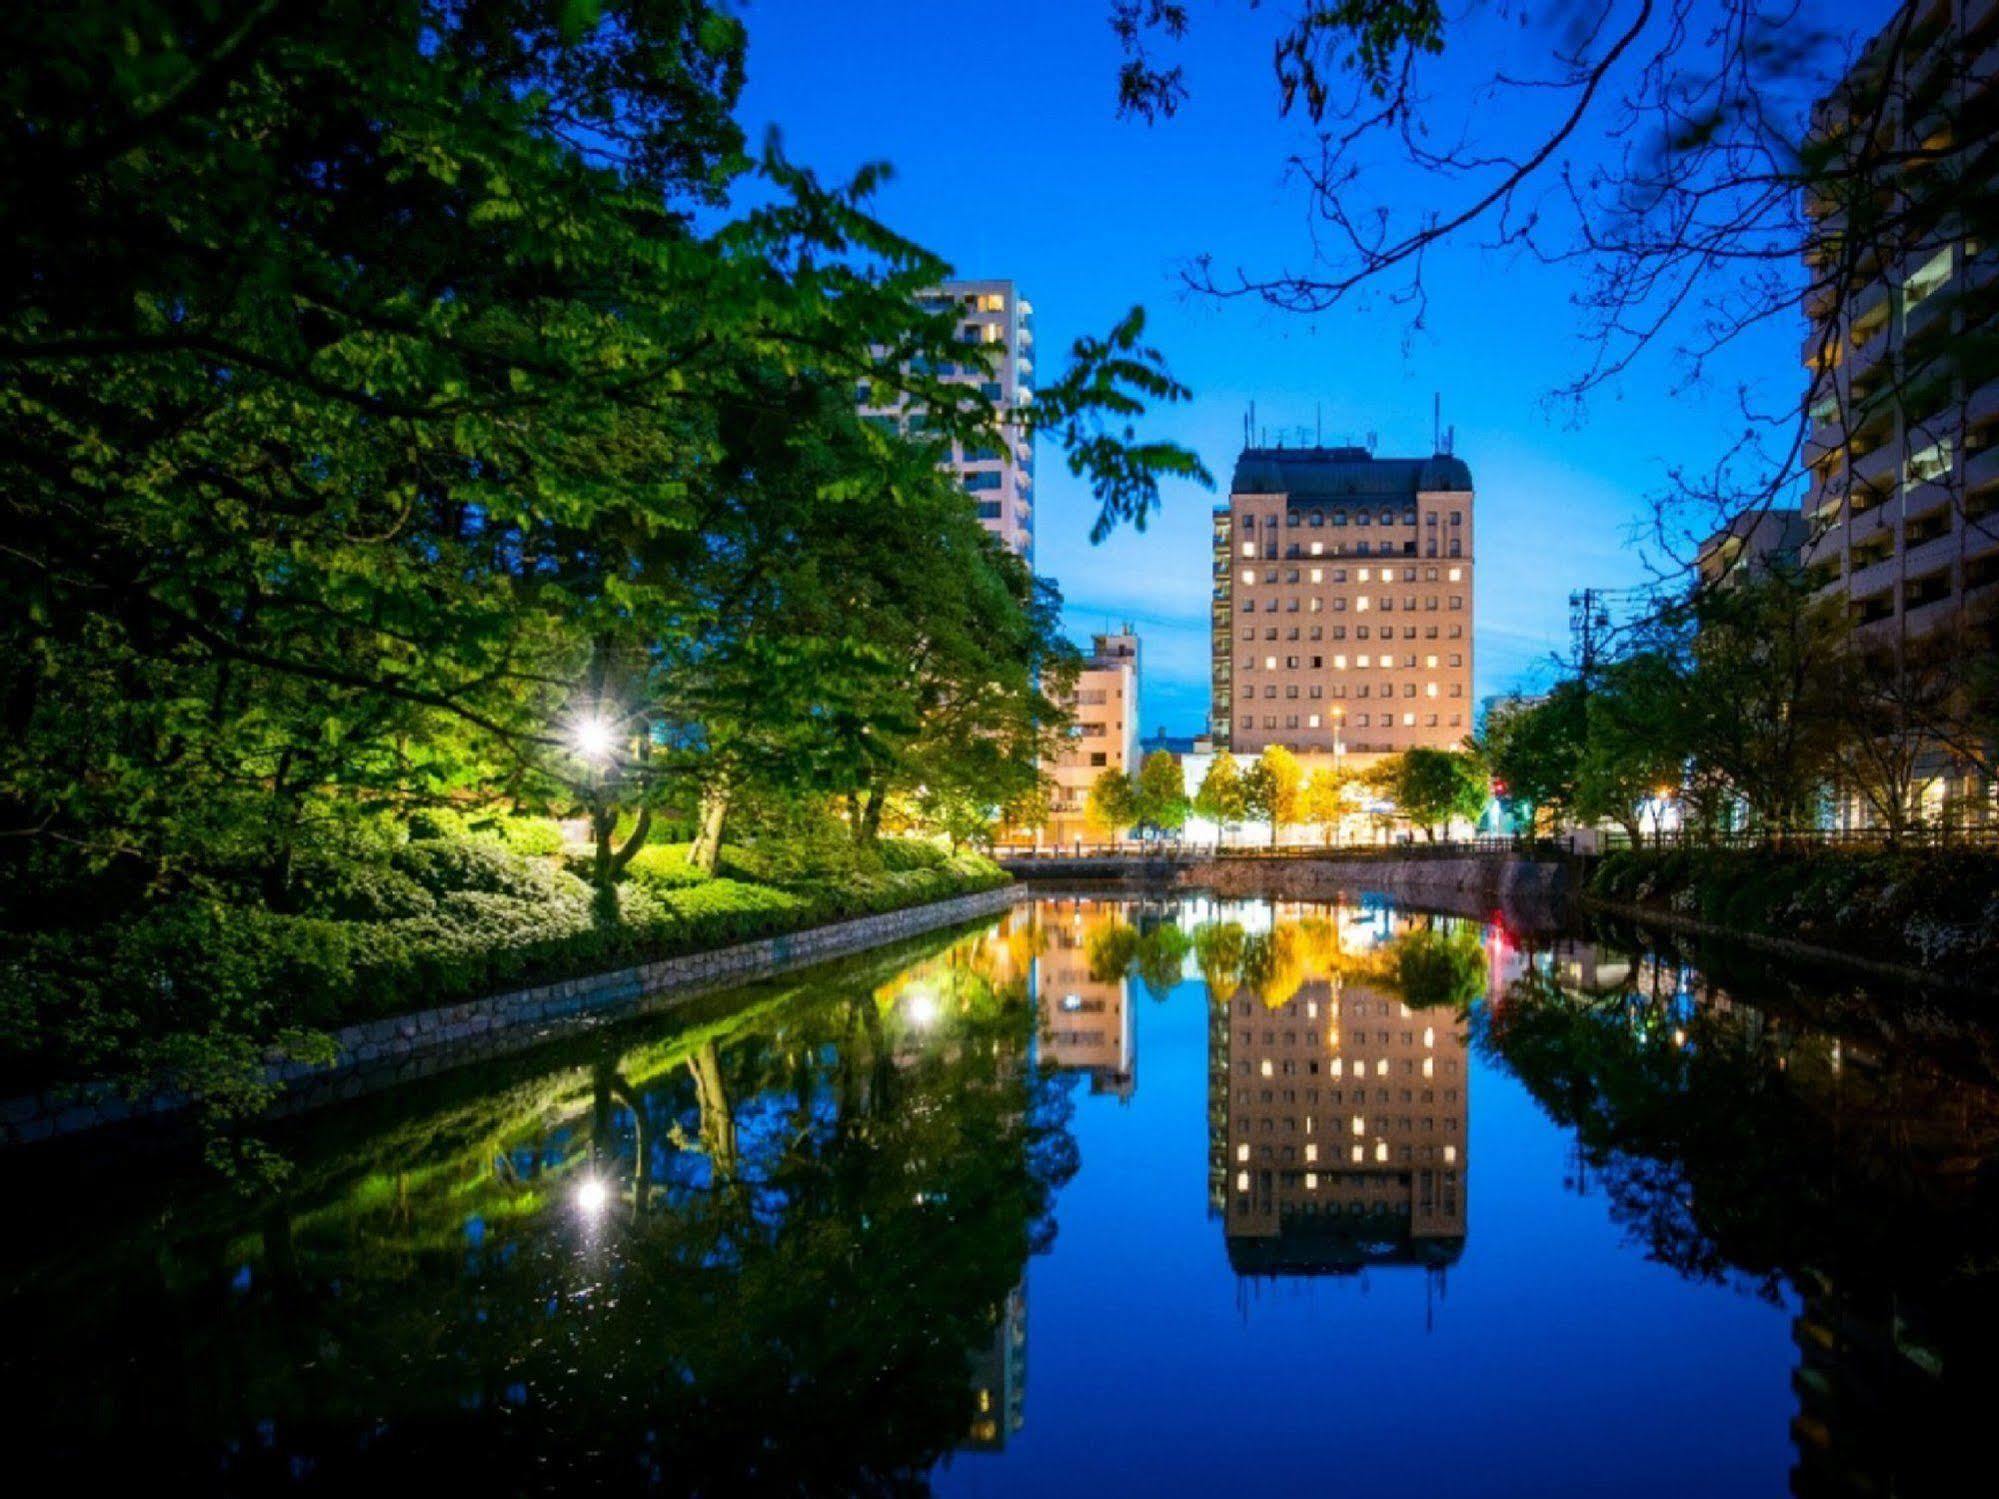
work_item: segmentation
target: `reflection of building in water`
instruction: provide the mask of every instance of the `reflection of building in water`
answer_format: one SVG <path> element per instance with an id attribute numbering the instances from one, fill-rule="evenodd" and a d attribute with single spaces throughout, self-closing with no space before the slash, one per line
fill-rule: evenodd
<path id="1" fill-rule="evenodd" d="M 1040 1056 L 1058 1069 L 1088 1073 L 1094 1093 L 1112 1093 L 1126 1101 L 1134 1094 L 1136 1042 L 1128 973 L 1130 927 L 1122 904 L 1087 900 L 1042 901 L 1043 944 L 1038 956 L 1036 990 L 1039 1006 Z"/>
<path id="2" fill-rule="evenodd" d="M 1024 1424 L 1025 1370 L 1027 1329 L 1024 1279 L 995 1311 L 995 1327 L 990 1343 L 975 1353 L 970 1373 L 975 1405 L 973 1420 L 964 1448 L 976 1452 L 1000 1452 Z"/>
<path id="3" fill-rule="evenodd" d="M 1448 1007 L 1414 1011 L 1400 1001 L 1389 979 L 1394 942 L 1412 926 L 1381 913 L 1342 910 L 1316 924 L 1325 929 L 1323 963 L 1294 953 L 1282 983 L 1243 984 L 1219 1011 L 1227 1016 L 1210 1037 L 1221 1042 L 1222 1100 L 1220 1171 L 1222 1208 L 1230 1263 L 1241 1273 L 1271 1274 L 1341 1273 L 1384 1262 L 1444 1266 L 1458 1258 L 1466 1232 L 1467 1046 L 1459 1015 Z M 1311 923 L 1290 927 L 1280 918 L 1270 941 L 1309 948 Z"/>

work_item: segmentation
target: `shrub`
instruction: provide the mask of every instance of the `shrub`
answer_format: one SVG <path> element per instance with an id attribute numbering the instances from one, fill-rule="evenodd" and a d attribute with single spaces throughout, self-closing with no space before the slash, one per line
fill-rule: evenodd
<path id="1" fill-rule="evenodd" d="M 460 839 L 467 836 L 468 830 L 465 817 L 453 808 L 422 808 L 409 815 L 408 822 L 408 836 L 413 841 L 444 839 Z"/>
<path id="2" fill-rule="evenodd" d="M 641 849 L 627 865 L 626 874 L 629 880 L 654 891 L 685 888 L 705 882 L 713 876 L 688 862 L 689 844 L 656 844 Z"/>
<path id="3" fill-rule="evenodd" d="M 506 847 L 518 854 L 529 857 L 553 857 L 563 854 L 565 845 L 560 825 L 552 819 L 535 817 L 509 816 L 497 820 L 492 826 L 492 831 Z"/>

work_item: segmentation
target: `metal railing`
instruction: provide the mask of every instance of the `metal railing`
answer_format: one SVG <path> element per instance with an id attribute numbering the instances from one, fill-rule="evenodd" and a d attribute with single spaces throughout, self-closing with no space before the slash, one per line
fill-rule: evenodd
<path id="1" fill-rule="evenodd" d="M 1602 831 L 1595 836 L 1598 849 L 1603 852 L 1637 849 L 1733 849 L 1767 851 L 1820 849 L 1866 851 L 1929 849 L 1999 850 L 1999 824 L 1974 825 L 1912 828 L 1892 835 L 1885 829 L 1765 828 L 1724 832 L 1696 828 L 1644 834 L 1635 840 L 1626 830 Z"/>
<path id="2" fill-rule="evenodd" d="M 1471 855 L 1548 856 L 1573 852 L 1566 840 L 1495 835 L 1466 839 L 1429 841 L 1420 837 L 1366 842 L 1286 842 L 1278 844 L 1192 844 L 1170 840 L 1111 840 L 1036 847 L 996 847 L 994 857 L 1000 861 L 1055 862 L 1097 858 L 1122 858 L 1177 862 L 1213 859 L 1256 861 L 1261 860 L 1374 857 L 1401 859 L 1416 857 L 1461 857 Z"/>

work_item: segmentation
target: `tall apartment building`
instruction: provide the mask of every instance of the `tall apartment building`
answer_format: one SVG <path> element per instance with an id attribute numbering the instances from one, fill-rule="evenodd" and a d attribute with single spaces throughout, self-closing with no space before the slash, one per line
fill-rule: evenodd
<path id="1" fill-rule="evenodd" d="M 1377 458 L 1364 448 L 1247 448 L 1236 464 L 1229 500 L 1214 515 L 1211 731 L 1217 748 L 1245 757 L 1276 743 L 1301 753 L 1373 755 L 1419 747 L 1456 748 L 1472 731 L 1473 487 L 1468 465 L 1456 457 Z"/>
<path id="2" fill-rule="evenodd" d="M 1108 769 L 1136 775 L 1139 763 L 1138 749 L 1140 670 L 1140 641 L 1128 623 L 1117 632 L 1093 635 L 1093 649 L 1078 676 L 1072 708 L 1075 718 L 1070 738 L 1048 769 L 1053 784 L 1050 817 L 1044 835 L 1055 844 L 1102 837 L 1103 831 L 1090 826 L 1085 812 L 1090 787 Z"/>
<path id="3" fill-rule="evenodd" d="M 1806 305 L 1810 475 L 1803 554 L 1849 601 L 1864 644 L 1887 647 L 1933 637 L 1999 608 L 1999 380 L 1969 381 L 1955 356 L 1974 334 L 1993 335 L 1999 257 L 1989 233 L 1995 162 L 1989 145 L 1999 131 L 1999 8 L 1995 0 L 1910 0 L 1870 44 L 1842 84 L 1817 108 L 1816 130 L 1861 181 L 1880 179 L 1881 228 L 1859 229 L 1825 197 L 1806 204 L 1815 219 Z M 1863 155 L 1863 121 L 1876 154 Z"/>
<path id="4" fill-rule="evenodd" d="M 1020 410 L 1033 397 L 1034 316 L 1032 306 L 1009 279 L 949 281 L 920 297 L 923 306 L 957 315 L 959 342 L 988 351 L 994 362 L 990 369 L 975 361 L 946 363 L 933 372 L 952 383 L 979 384 L 1005 417 Z M 948 462 L 976 504 L 983 524 L 1032 566 L 1034 558 L 1034 460 L 1032 439 L 1010 423 L 997 444 L 987 447 L 953 446 Z M 877 404 L 875 392 L 865 387 L 858 394 L 864 416 L 883 422 L 921 422 L 921 413 L 906 413 L 900 405 Z"/>
<path id="5" fill-rule="evenodd" d="M 1241 1274 L 1350 1273 L 1372 1264 L 1448 1265 L 1459 1257 L 1466 1237 L 1469 1052 L 1461 1020 L 1448 1008 L 1415 1012 L 1381 987 L 1353 978 L 1310 976 L 1278 1002 L 1246 985 L 1229 997 L 1216 996 L 1210 1033 L 1211 1125 L 1221 1149 L 1211 1152 L 1211 1187 L 1218 1187 L 1228 1258 Z M 1348 948 L 1393 941 L 1415 924 L 1382 911 L 1341 907 L 1331 914 Z M 1275 914 L 1280 933 L 1287 917 L 1281 906 Z"/>

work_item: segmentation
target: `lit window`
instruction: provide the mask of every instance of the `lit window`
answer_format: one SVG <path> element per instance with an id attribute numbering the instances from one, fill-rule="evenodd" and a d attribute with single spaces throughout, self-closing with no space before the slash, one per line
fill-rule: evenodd
<path id="1" fill-rule="evenodd" d="M 1360 1136 L 1365 1134 L 1365 1116 L 1355 1115 L 1350 1122 L 1353 1135 Z"/>
<path id="2" fill-rule="evenodd" d="M 1315 584 L 1323 582 L 1323 568 L 1312 568 L 1310 571 L 1310 581 Z"/>
<path id="3" fill-rule="evenodd" d="M 1425 693 L 1428 698 L 1435 698 L 1438 696 L 1438 688 L 1436 682 L 1428 682 L 1425 687 Z"/>
<path id="4" fill-rule="evenodd" d="M 1241 573 L 1241 582 L 1246 585 L 1255 583 L 1255 574 L 1253 569 L 1243 569 Z"/>
<path id="5" fill-rule="evenodd" d="M 1412 712 L 1405 712 L 1402 716 L 1402 724 L 1405 726 L 1413 726 L 1415 722 L 1415 714 Z"/>
<path id="6" fill-rule="evenodd" d="M 1358 581 L 1363 582 L 1370 581 L 1371 570 L 1367 568 L 1362 568 L 1358 570 Z"/>
<path id="7" fill-rule="evenodd" d="M 1304 1148 L 1304 1158 L 1307 1163 L 1316 1163 L 1318 1159 L 1318 1148 L 1316 1143 L 1307 1143 Z"/>
<path id="8" fill-rule="evenodd" d="M 1356 612 L 1368 612 L 1370 605 L 1370 600 L 1368 596 L 1363 595 L 1356 598 L 1355 606 Z"/>
<path id="9" fill-rule="evenodd" d="M 1252 542 L 1243 542 L 1241 550 L 1243 556 L 1247 558 L 1253 558 L 1256 554 L 1255 544 Z"/>
<path id="10" fill-rule="evenodd" d="M 1351 1159 L 1355 1163 L 1360 1163 L 1364 1161 L 1364 1147 L 1357 1144 L 1352 1147 Z"/>
<path id="11" fill-rule="evenodd" d="M 1268 1077 L 1272 1076 L 1273 1069 L 1271 1060 L 1266 1058 L 1262 1060 L 1260 1070 L 1263 1077 Z"/>
<path id="12" fill-rule="evenodd" d="M 1448 581 L 1453 582 L 1457 582 L 1461 581 L 1462 573 L 1462 568 L 1458 567 L 1453 567 L 1448 570 Z"/>
<path id="13" fill-rule="evenodd" d="M 1323 555 L 1323 543 L 1315 541 L 1310 544 L 1310 555 L 1315 556 Z"/>
<path id="14" fill-rule="evenodd" d="M 1237 1173 L 1236 1185 L 1238 1192 L 1247 1192 L 1249 1185 L 1249 1173 L 1243 1171 Z"/>
<path id="15" fill-rule="evenodd" d="M 1239 1144 L 1237 1151 L 1237 1160 L 1240 1162 L 1247 1162 L 1249 1158 L 1250 1148 L 1246 1142 Z"/>
<path id="16" fill-rule="evenodd" d="M 1275 670 L 1277 662 L 1275 656 L 1265 656 L 1264 666 L 1266 670 Z"/>
<path id="17" fill-rule="evenodd" d="M 1457 1156 L 1457 1151 L 1455 1146 L 1446 1144 L 1443 1148 L 1443 1158 L 1446 1163 L 1455 1163 Z"/>
<path id="18" fill-rule="evenodd" d="M 1389 1148 L 1386 1140 L 1377 1141 L 1375 1148 L 1375 1161 L 1380 1162 L 1387 1162 L 1389 1155 Z"/>
<path id="19" fill-rule="evenodd" d="M 1308 727 L 1315 729 L 1320 728 L 1320 716 L 1316 714 L 1308 715 Z"/>

